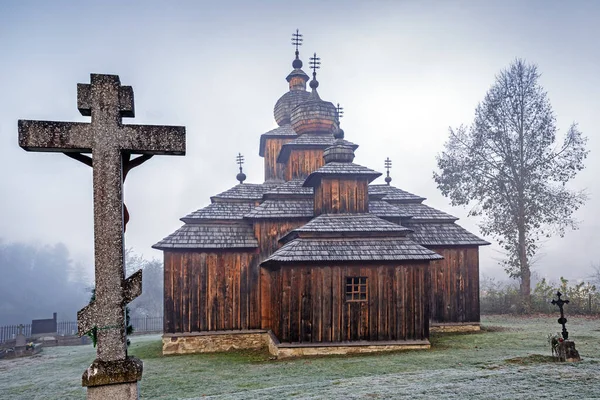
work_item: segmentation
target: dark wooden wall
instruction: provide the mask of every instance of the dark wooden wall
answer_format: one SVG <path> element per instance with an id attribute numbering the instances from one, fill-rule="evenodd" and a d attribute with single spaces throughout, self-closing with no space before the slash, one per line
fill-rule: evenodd
<path id="1" fill-rule="evenodd" d="M 269 138 L 265 140 L 264 159 L 264 165 L 265 181 L 278 180 L 284 180 L 284 173 L 285 165 L 281 164 L 276 161 L 283 144 L 290 142 L 293 138 Z"/>
<path id="2" fill-rule="evenodd" d="M 258 264 L 267 258 L 281 246 L 278 240 L 283 236 L 293 230 L 307 223 L 311 218 L 304 219 L 282 220 L 275 219 L 263 220 L 255 221 L 254 226 L 255 237 L 259 240 L 259 249 Z M 261 307 L 261 329 L 271 329 L 270 311 L 270 290 L 262 290 L 263 286 L 268 288 L 270 284 L 270 277 L 268 273 L 265 269 L 261 269 L 260 273 L 261 285 L 260 297 Z"/>
<path id="3" fill-rule="evenodd" d="M 315 215 L 319 215 L 325 213 L 368 213 L 368 181 L 365 179 L 356 179 L 338 178 L 323 178 L 320 183 L 315 189 L 314 205 Z"/>
<path id="4" fill-rule="evenodd" d="M 260 276 L 256 253 L 223 251 L 208 252 L 180 252 L 164 251 L 164 333 L 173 333 L 203 331 L 249 329 L 260 328 L 260 289 L 259 284 Z"/>
<path id="5" fill-rule="evenodd" d="M 443 256 L 444 259 L 431 262 L 431 319 L 432 323 L 447 323 L 480 322 L 479 297 L 479 260 L 478 247 L 464 247 L 427 247 Z"/>
<path id="6" fill-rule="evenodd" d="M 324 165 L 323 153 L 323 149 L 293 149 L 285 166 L 285 180 L 287 181 L 298 178 L 305 178 L 310 174 Z"/>
<path id="7" fill-rule="evenodd" d="M 302 343 L 353 341 L 358 340 L 376 341 L 397 340 L 422 340 L 428 337 L 429 327 L 428 288 L 430 275 L 427 262 L 402 265 L 356 266 L 284 266 L 278 269 L 268 271 L 269 279 L 268 285 L 263 285 L 263 292 L 270 289 L 270 311 L 269 320 L 273 322 L 271 328 L 281 342 Z M 367 277 L 368 291 L 368 302 L 345 302 L 345 287 L 346 277 Z"/>

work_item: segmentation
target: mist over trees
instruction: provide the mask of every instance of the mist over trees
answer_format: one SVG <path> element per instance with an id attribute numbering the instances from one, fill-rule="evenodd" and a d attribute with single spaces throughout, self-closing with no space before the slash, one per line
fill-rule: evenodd
<path id="1" fill-rule="evenodd" d="M 87 304 L 89 297 L 87 290 L 88 284 L 77 279 L 79 267 L 70 257 L 69 252 L 65 245 L 61 243 L 50 245 L 41 245 L 25 243 L 7 243 L 0 240 L 0 325 L 30 323 L 32 319 L 39 319 L 52 318 L 52 313 L 57 311 L 59 320 L 75 320 L 77 311 Z"/>
<path id="2" fill-rule="evenodd" d="M 444 150 L 437 158 L 439 173 L 434 172 L 434 178 L 443 195 L 450 198 L 452 205 L 475 205 L 468 214 L 484 216 L 480 227 L 484 235 L 490 235 L 498 239 L 506 254 L 504 261 L 505 270 L 512 277 L 520 280 L 521 310 L 527 312 L 531 306 L 531 262 L 539 248 L 540 239 L 556 235 L 562 236 L 566 229 L 577 229 L 577 221 L 572 215 L 586 200 L 585 192 L 571 190 L 565 185 L 583 169 L 587 154 L 585 138 L 574 122 L 568 129 L 562 143 L 557 143 L 557 131 L 554 114 L 546 93 L 538 82 L 540 75 L 536 66 L 518 59 L 497 75 L 494 83 L 476 109 L 473 125 L 452 129 Z"/>
<path id="3" fill-rule="evenodd" d="M 71 259 L 67 247 L 63 244 L 46 245 L 27 243 L 9 243 L 0 239 L 0 325 L 28 324 L 33 319 L 52 318 L 52 312 L 58 312 L 58 320 L 76 321 L 77 312 L 89 303 L 93 282 L 88 282 L 81 278 L 83 267 Z M 127 275 L 143 268 L 143 294 L 129 304 L 132 318 L 163 316 L 163 269 L 162 262 L 156 259 L 148 260 L 130 250 L 126 251 L 125 259 Z"/>
<path id="4" fill-rule="evenodd" d="M 147 260 L 141 255 L 135 254 L 132 249 L 127 249 L 125 256 L 126 273 L 128 276 L 140 269 L 143 269 L 142 282 L 142 294 L 128 305 L 131 313 L 131 318 L 156 317 L 163 316 L 163 263 L 157 259 Z"/>

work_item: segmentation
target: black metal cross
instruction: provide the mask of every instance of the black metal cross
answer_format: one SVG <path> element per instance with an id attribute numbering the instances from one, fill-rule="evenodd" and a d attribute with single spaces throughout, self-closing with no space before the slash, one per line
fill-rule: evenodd
<path id="1" fill-rule="evenodd" d="M 316 70 L 320 68 L 320 63 L 321 65 L 320 59 L 315 52 L 313 57 L 310 58 L 310 65 L 313 70 L 313 77 L 317 76 L 316 75 Z"/>
<path id="2" fill-rule="evenodd" d="M 389 186 L 392 179 L 390 176 L 390 170 L 392 166 L 392 161 L 391 161 L 388 156 L 385 161 L 385 167 L 387 171 L 387 175 L 385 179 L 386 182 L 388 186 Z"/>
<path id="3" fill-rule="evenodd" d="M 242 172 L 242 166 L 244 163 L 244 157 L 241 153 L 237 153 L 239 154 L 236 157 L 236 162 L 237 162 L 239 166 L 240 172 Z"/>
<path id="4" fill-rule="evenodd" d="M 337 103 L 336 110 L 336 115 L 339 122 L 339 119 L 343 117 L 344 111 L 343 107 L 341 107 L 339 103 Z"/>
<path id="5" fill-rule="evenodd" d="M 300 54 L 299 53 L 299 46 L 301 46 L 303 41 L 302 34 L 299 34 L 299 30 L 297 29 L 296 28 L 296 32 L 292 34 L 292 44 L 295 46 L 296 50 L 296 55 Z"/>
<path id="6" fill-rule="evenodd" d="M 564 340 L 568 340 L 568 332 L 566 329 L 565 325 L 567 321 L 567 320 L 564 316 L 564 312 L 563 307 L 565 304 L 569 304 L 569 300 L 562 300 L 561 298 L 562 294 L 558 290 L 557 292 L 557 300 L 553 299 L 551 303 L 558 306 L 560 310 L 560 318 L 558 319 L 558 323 L 562 325 L 562 335 Z"/>
<path id="7" fill-rule="evenodd" d="M 240 153 L 238 153 L 237 157 L 236 155 L 236 160 L 239 165 L 239 172 L 236 177 L 237 180 L 242 184 L 246 178 L 246 176 L 243 172 L 243 170 L 242 166 L 244 162 L 244 156 Z"/>

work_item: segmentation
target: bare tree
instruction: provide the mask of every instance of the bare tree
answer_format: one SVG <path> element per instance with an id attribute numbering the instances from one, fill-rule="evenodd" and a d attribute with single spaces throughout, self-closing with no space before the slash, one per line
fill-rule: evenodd
<path id="1" fill-rule="evenodd" d="M 555 117 L 545 91 L 538 83 L 539 74 L 536 66 L 518 59 L 497 75 L 495 82 L 475 111 L 475 120 L 470 127 L 450 128 L 450 135 L 443 152 L 437 156 L 438 172 L 434 172 L 434 178 L 443 195 L 449 197 L 453 205 L 475 205 L 468 214 L 484 216 L 480 227 L 484 235 L 495 236 L 508 255 L 503 261 L 506 271 L 512 277 L 520 279 L 520 290 L 522 301 L 522 311 L 528 311 L 531 303 L 531 260 L 538 250 L 540 238 L 564 234 L 566 228 L 577 229 L 577 222 L 572 215 L 586 200 L 585 192 L 569 190 L 566 185 L 583 167 L 588 152 L 585 147 L 587 140 L 581 133 L 575 123 L 570 126 L 561 145 L 556 144 Z"/>

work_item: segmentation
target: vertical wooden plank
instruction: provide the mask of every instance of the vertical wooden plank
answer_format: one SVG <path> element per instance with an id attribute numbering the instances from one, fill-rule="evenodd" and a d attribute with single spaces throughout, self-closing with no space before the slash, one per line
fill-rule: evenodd
<path id="1" fill-rule="evenodd" d="M 173 284 L 174 286 L 173 277 L 173 260 L 174 256 L 172 252 L 164 251 L 164 320 L 163 318 L 164 324 L 163 328 L 165 333 L 175 333 L 174 320 L 174 306 L 173 299 L 174 301 Z"/>
<path id="2" fill-rule="evenodd" d="M 283 288 L 280 318 L 281 324 L 281 334 L 280 341 L 291 342 L 291 300 L 292 276 L 291 272 L 292 268 L 281 268 L 280 272 Z"/>
<path id="3" fill-rule="evenodd" d="M 177 254 L 177 258 L 174 260 L 173 267 L 173 295 L 174 311 L 173 315 L 174 321 L 174 330 L 179 333 L 182 332 L 182 319 L 181 304 L 181 290 L 182 258 L 181 254 Z"/>
<path id="4" fill-rule="evenodd" d="M 378 287 L 378 272 L 377 267 L 372 267 L 371 272 L 367 281 L 368 289 L 369 329 L 369 340 L 374 341 L 378 340 L 378 314 L 379 310 Z"/>
<path id="5" fill-rule="evenodd" d="M 384 286 L 385 276 L 384 266 L 377 266 L 377 298 L 378 302 L 377 325 L 377 340 L 384 340 L 385 324 L 385 311 L 386 303 Z"/>
<path id="6" fill-rule="evenodd" d="M 207 260 L 207 256 L 204 252 L 199 255 L 199 267 L 200 271 L 199 275 L 200 279 L 200 285 L 199 308 L 200 312 L 199 319 L 199 327 L 202 332 L 208 330 L 208 301 L 207 303 L 208 295 L 208 291 Z"/>
<path id="7" fill-rule="evenodd" d="M 260 329 L 260 289 L 259 272 L 258 257 L 253 256 L 250 263 L 251 267 L 251 271 L 250 278 L 251 276 L 250 287 L 250 329 Z"/>
<path id="8" fill-rule="evenodd" d="M 334 301 L 333 297 L 334 297 L 332 277 L 332 270 L 330 266 L 325 266 L 322 270 L 323 279 L 322 282 L 322 342 L 332 342 L 332 327 L 333 323 L 332 316 L 332 305 Z"/>
<path id="9" fill-rule="evenodd" d="M 249 301 L 248 284 L 248 280 L 249 258 L 247 254 L 242 257 L 240 268 L 240 311 L 241 329 L 249 329 Z"/>
<path id="10" fill-rule="evenodd" d="M 404 340 L 402 333 L 402 327 L 404 324 L 402 309 L 403 305 L 402 299 L 403 297 L 403 291 L 402 282 L 401 269 L 397 264 L 394 268 L 394 291 L 395 295 L 394 308 L 396 317 L 395 320 L 395 335 L 394 340 Z"/>
<path id="11" fill-rule="evenodd" d="M 368 290 L 369 281 L 373 278 L 373 268 L 366 267 L 362 267 L 361 270 L 360 275 L 367 278 L 367 292 L 366 301 L 360 302 L 360 325 L 359 336 L 360 340 L 369 340 L 369 300 L 370 294 Z"/>
<path id="12" fill-rule="evenodd" d="M 394 268 L 390 265 L 386 265 L 386 295 L 387 299 L 386 306 L 386 310 L 387 328 L 386 332 L 387 340 L 394 340 L 395 332 L 395 327 L 396 323 L 394 306 L 395 302 L 394 283 Z"/>
<path id="13" fill-rule="evenodd" d="M 302 289 L 301 304 L 301 308 L 300 312 L 301 316 L 301 342 L 311 343 L 313 336 L 312 327 L 312 299 L 313 295 L 312 290 L 312 275 L 311 268 L 307 267 L 302 267 L 302 278 L 301 285 Z"/>
<path id="14" fill-rule="evenodd" d="M 331 341 L 337 342 L 341 340 L 341 317 L 340 300 L 342 296 L 341 289 L 340 281 L 339 266 L 333 265 L 335 266 L 331 266 L 331 291 L 332 295 L 331 314 Z"/>
<path id="15" fill-rule="evenodd" d="M 331 212 L 336 213 L 340 212 L 340 195 L 339 180 L 337 179 L 333 179 L 329 182 L 331 182 Z"/>
<path id="16" fill-rule="evenodd" d="M 314 342 L 323 342 L 323 330 L 322 332 L 323 324 L 323 274 L 322 268 L 313 268 L 310 281 L 311 281 L 312 301 L 312 336 L 311 340 Z"/>
<path id="17" fill-rule="evenodd" d="M 207 272 L 209 279 L 209 288 L 208 286 L 209 294 L 208 300 L 209 310 L 209 319 L 208 317 L 209 325 L 208 330 L 218 330 L 218 299 L 217 292 L 218 288 L 217 273 L 217 255 L 214 253 L 209 253 L 207 256 Z"/>
<path id="18" fill-rule="evenodd" d="M 271 274 L 265 268 L 261 268 L 260 272 L 261 276 L 261 329 L 271 329 L 271 305 L 273 301 L 271 294 L 272 290 L 271 285 Z"/>
<path id="19" fill-rule="evenodd" d="M 421 265 L 417 264 L 411 266 L 414 273 L 414 286 L 415 290 L 414 299 L 414 304 L 413 312 L 415 316 L 415 339 L 423 339 L 422 329 L 423 330 L 422 318 L 423 306 L 422 302 L 424 293 L 422 289 L 423 278 L 422 273 Z"/>
<path id="20" fill-rule="evenodd" d="M 293 266 L 289 268 L 290 278 L 290 292 L 289 315 L 289 334 L 290 342 L 300 342 L 300 329 L 301 325 L 300 320 L 300 308 L 302 291 L 300 286 L 301 284 L 301 274 L 299 270 L 301 268 Z"/>
<path id="21" fill-rule="evenodd" d="M 199 316 L 199 285 L 198 274 L 199 276 L 198 260 L 199 258 L 197 253 L 190 253 L 191 258 L 189 267 L 190 295 L 190 332 L 195 332 L 199 331 L 198 314 Z"/>

